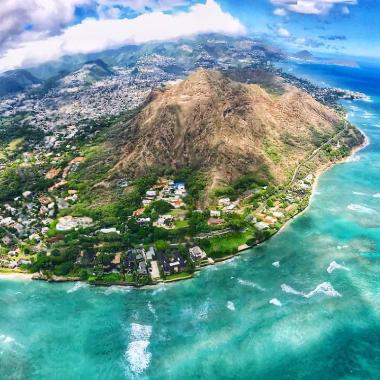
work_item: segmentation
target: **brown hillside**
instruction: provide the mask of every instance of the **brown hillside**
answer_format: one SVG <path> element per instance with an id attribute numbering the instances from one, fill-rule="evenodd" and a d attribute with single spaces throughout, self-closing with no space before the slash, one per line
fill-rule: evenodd
<path id="1" fill-rule="evenodd" d="M 280 82 L 283 91 L 274 94 L 264 86 L 236 82 L 219 72 L 215 71 L 199 70 L 180 83 L 154 95 L 142 111 L 133 118 L 119 125 L 113 144 L 117 147 L 120 157 L 112 172 L 132 178 L 145 173 L 147 168 L 155 166 L 168 166 L 176 168 L 191 166 L 203 168 L 209 172 L 212 185 L 229 182 L 248 172 L 266 172 L 278 183 L 289 177 L 291 170 L 309 153 L 335 132 L 341 118 L 335 111 L 319 103 L 306 93 L 294 87 L 282 84 L 281 79 L 275 78 L 277 87 Z"/>

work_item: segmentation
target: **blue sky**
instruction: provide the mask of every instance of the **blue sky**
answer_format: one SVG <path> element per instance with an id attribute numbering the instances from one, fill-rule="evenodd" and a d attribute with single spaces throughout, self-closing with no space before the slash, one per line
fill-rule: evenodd
<path id="1" fill-rule="evenodd" d="M 282 9 L 266 0 L 249 0 L 245 1 L 225 0 L 220 0 L 221 7 L 237 17 L 249 28 L 249 33 L 268 35 L 268 39 L 275 39 L 278 43 L 286 45 L 293 49 L 305 48 L 311 50 L 324 52 L 363 56 L 380 56 L 380 49 L 376 48 L 380 45 L 380 0 L 358 0 L 356 5 L 352 2 L 343 2 L 335 4 L 331 9 L 320 14 L 306 14 L 288 11 L 285 16 L 274 16 L 274 9 Z M 276 37 L 274 31 L 280 25 L 290 32 L 290 37 L 280 39 Z"/>
<path id="2" fill-rule="evenodd" d="M 199 33 L 216 32 L 232 35 L 246 35 L 262 38 L 293 51 L 307 49 L 320 54 L 333 54 L 380 57 L 380 22 L 380 1 L 376 0 L 26 0 L 2 0 L 0 11 L 0 71 L 34 65 L 57 59 L 65 55 L 94 52 L 131 43 L 138 44 L 156 40 L 166 40 Z"/>

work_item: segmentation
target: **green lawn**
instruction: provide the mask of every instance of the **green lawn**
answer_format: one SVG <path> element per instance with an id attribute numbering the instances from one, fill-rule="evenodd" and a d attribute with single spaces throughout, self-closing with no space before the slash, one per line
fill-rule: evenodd
<path id="1" fill-rule="evenodd" d="M 253 231 L 249 229 L 243 233 L 237 233 L 239 232 L 229 234 L 225 236 L 211 239 L 210 238 L 211 246 L 209 250 L 208 255 L 213 258 L 218 258 L 230 255 L 236 253 L 239 246 L 245 244 L 248 239 L 252 237 Z"/>
<path id="2" fill-rule="evenodd" d="M 174 222 L 176 228 L 185 228 L 189 226 L 187 225 L 189 225 L 187 220 L 177 220 L 179 221 L 175 221 L 175 224 Z"/>
<path id="3" fill-rule="evenodd" d="M 172 275 L 166 276 L 165 280 L 168 281 L 170 281 L 192 277 L 192 274 L 188 272 L 180 272 L 182 273 L 177 273 Z"/>

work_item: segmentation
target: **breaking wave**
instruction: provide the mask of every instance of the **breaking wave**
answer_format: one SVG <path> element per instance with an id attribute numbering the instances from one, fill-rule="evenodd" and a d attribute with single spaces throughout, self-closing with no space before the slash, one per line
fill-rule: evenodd
<path id="1" fill-rule="evenodd" d="M 120 286 L 114 285 L 109 287 L 104 291 L 105 296 L 106 295 L 109 295 L 115 293 L 127 293 L 131 291 L 131 288 L 123 286 Z"/>
<path id="2" fill-rule="evenodd" d="M 282 303 L 276 298 L 274 298 L 270 300 L 269 303 L 275 306 L 281 307 L 282 305 Z"/>
<path id="3" fill-rule="evenodd" d="M 228 301 L 226 306 L 229 310 L 234 311 L 235 311 L 235 306 L 233 302 L 232 301 Z"/>
<path id="4" fill-rule="evenodd" d="M 333 273 L 332 272 L 337 269 L 341 269 L 344 270 L 349 271 L 350 269 L 337 263 L 336 261 L 332 261 L 329 265 L 327 269 L 328 274 L 329 273 Z"/>
<path id="5" fill-rule="evenodd" d="M 247 286 L 254 288 L 255 288 L 261 291 L 263 291 L 267 290 L 258 284 L 254 282 L 238 278 L 238 283 L 242 285 Z"/>
<path id="6" fill-rule="evenodd" d="M 330 297 L 341 297 L 341 294 L 334 289 L 332 285 L 328 282 L 324 282 L 320 284 L 316 287 L 316 288 L 308 293 L 304 293 L 296 290 L 289 286 L 285 284 L 281 284 L 281 290 L 282 288 L 283 292 L 297 295 L 301 296 L 305 298 L 310 298 L 317 294 L 324 294 Z"/>
<path id="7" fill-rule="evenodd" d="M 87 283 L 81 282 L 79 282 L 79 281 L 75 283 L 71 288 L 66 291 L 66 293 L 72 293 L 77 291 L 82 288 L 85 288 L 89 286 Z"/>
<path id="8" fill-rule="evenodd" d="M 377 213 L 377 211 L 362 205 L 356 204 L 349 204 L 347 207 L 347 209 L 351 210 L 351 211 L 363 213 L 369 214 L 373 214 Z"/>
<path id="9" fill-rule="evenodd" d="M 148 325 L 141 325 L 137 323 L 131 323 L 131 341 L 125 354 L 125 357 L 129 364 L 130 369 L 137 374 L 141 374 L 144 370 L 148 368 L 151 360 L 151 353 L 147 350 L 150 343 L 150 339 L 152 332 L 152 326 Z"/>
<path id="10" fill-rule="evenodd" d="M 357 154 L 355 154 L 351 156 L 346 159 L 346 162 L 357 162 L 361 160 L 361 156 Z"/>
<path id="11" fill-rule="evenodd" d="M 355 195 L 364 196 L 368 196 L 368 194 L 363 192 L 361 192 L 353 191 L 354 196 Z"/>

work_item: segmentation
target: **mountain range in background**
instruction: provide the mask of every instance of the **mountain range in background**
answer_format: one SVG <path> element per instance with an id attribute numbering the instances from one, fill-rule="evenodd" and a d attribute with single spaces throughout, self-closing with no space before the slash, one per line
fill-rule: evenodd
<path id="1" fill-rule="evenodd" d="M 342 66 L 354 68 L 358 68 L 360 67 L 358 63 L 356 61 L 348 59 L 330 59 L 320 58 L 315 56 L 310 52 L 307 50 L 302 50 L 291 56 L 290 55 L 290 59 L 291 59 L 307 63 L 312 63 L 330 65 Z"/>

